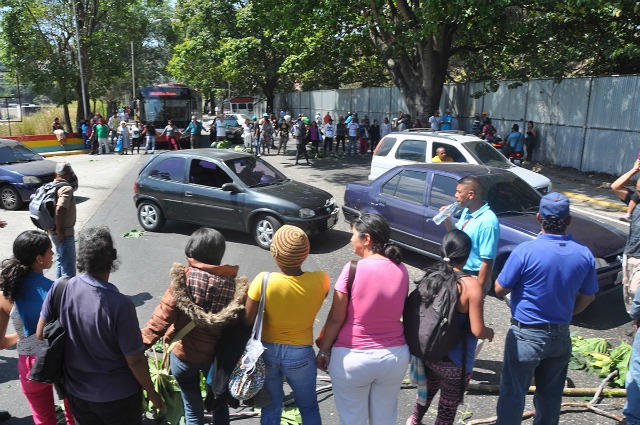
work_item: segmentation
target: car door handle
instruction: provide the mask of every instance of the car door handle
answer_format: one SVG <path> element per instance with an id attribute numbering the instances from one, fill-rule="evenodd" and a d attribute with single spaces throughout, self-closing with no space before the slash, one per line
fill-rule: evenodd
<path id="1" fill-rule="evenodd" d="M 381 206 L 386 206 L 386 203 L 384 202 L 371 202 L 371 205 L 374 206 L 378 207 Z"/>
<path id="2" fill-rule="evenodd" d="M 185 194 L 185 196 L 193 196 L 193 193 L 190 191 L 186 191 Z"/>

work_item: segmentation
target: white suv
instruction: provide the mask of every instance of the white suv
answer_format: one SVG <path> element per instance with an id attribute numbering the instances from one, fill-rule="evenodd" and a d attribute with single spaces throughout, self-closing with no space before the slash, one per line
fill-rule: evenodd
<path id="1" fill-rule="evenodd" d="M 441 131 L 437 132 L 425 129 L 418 129 L 391 133 L 384 137 L 379 143 L 373 155 L 370 172 L 368 179 L 372 180 L 394 167 L 406 164 L 425 162 L 432 162 L 438 148 L 445 147 L 447 156 L 458 162 L 483 165 L 505 169 L 517 175 L 541 193 L 545 194 L 552 191 L 551 182 L 548 178 L 540 174 L 515 165 L 508 161 L 503 155 L 487 142 L 480 139 L 473 135 L 465 134 L 460 131 Z"/>

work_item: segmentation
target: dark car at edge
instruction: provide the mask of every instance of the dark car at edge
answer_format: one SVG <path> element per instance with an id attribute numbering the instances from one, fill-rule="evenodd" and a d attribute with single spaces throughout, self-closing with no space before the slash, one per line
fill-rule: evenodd
<path id="1" fill-rule="evenodd" d="M 415 164 L 393 168 L 373 181 L 352 182 L 347 185 L 342 209 L 346 219 L 350 222 L 362 213 L 376 213 L 384 216 L 389 221 L 392 231 L 391 237 L 398 245 L 439 260 L 441 242 L 446 230 L 444 224 L 437 226 L 432 219 L 442 206 L 450 204 L 455 201 L 454 195 L 458 179 L 471 175 L 477 176 L 481 181 L 483 196 L 500 221 L 500 237 L 497 255 L 493 271 L 493 280 L 497 277 L 509 255 L 518 244 L 534 239 L 542 230 L 536 217 L 541 195 L 520 178 L 507 171 L 496 168 L 464 164 Z M 627 236 L 613 227 L 572 212 L 572 221 L 567 231 L 578 242 L 588 247 L 595 257 L 600 290 L 599 294 L 615 289 L 622 282 L 621 259 Z"/>
<path id="2" fill-rule="evenodd" d="M 302 228 L 310 236 L 330 230 L 338 221 L 339 209 L 332 195 L 325 191 L 290 179 L 269 164 L 249 154 L 224 149 L 196 149 L 166 152 L 155 156 L 143 167 L 134 185 L 134 200 L 139 221 L 144 230 L 159 231 L 167 219 L 224 229 L 234 230 L 251 233 L 260 248 L 269 249 L 274 232 L 285 223 Z"/>
<path id="3" fill-rule="evenodd" d="M 30 201 L 30 197 L 43 184 L 53 181 L 56 163 L 43 157 L 19 142 L 9 139 L 0 139 L 0 207 L 9 210 L 17 210 Z M 71 179 L 71 184 L 75 191 L 78 187 L 78 179 L 74 173 Z"/>

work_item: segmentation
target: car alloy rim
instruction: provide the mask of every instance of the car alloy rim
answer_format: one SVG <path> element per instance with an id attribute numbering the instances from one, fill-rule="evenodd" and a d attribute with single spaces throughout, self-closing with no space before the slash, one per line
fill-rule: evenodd
<path id="1" fill-rule="evenodd" d="M 10 189 L 4 189 L 2 192 L 2 204 L 7 207 L 10 208 L 14 206 L 16 204 L 17 200 L 15 196 L 15 193 Z"/>
<path id="2" fill-rule="evenodd" d="M 274 231 L 273 227 L 269 221 L 265 219 L 258 221 L 257 230 L 257 235 L 260 241 L 265 245 L 270 245 L 273 237 Z"/>
<path id="3" fill-rule="evenodd" d="M 150 226 L 155 224 L 157 220 L 157 214 L 155 208 L 149 205 L 146 205 L 141 209 L 140 216 L 145 225 Z"/>

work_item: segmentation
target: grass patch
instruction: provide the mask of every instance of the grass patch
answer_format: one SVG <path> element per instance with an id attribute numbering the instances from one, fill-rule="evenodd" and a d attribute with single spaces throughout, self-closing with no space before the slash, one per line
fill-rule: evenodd
<path id="1" fill-rule="evenodd" d="M 44 134 L 50 134 L 52 131 L 52 124 L 55 117 L 59 118 L 65 128 L 67 127 L 64 121 L 64 110 L 62 106 L 48 105 L 44 105 L 40 111 L 27 115 L 22 115 L 22 121 L 16 122 L 0 122 L 0 137 L 9 136 L 37 135 Z M 77 102 L 72 102 L 69 107 L 72 123 L 72 129 L 75 133 L 77 121 L 75 117 L 77 106 Z M 100 101 L 96 102 L 96 109 L 105 117 L 106 104 Z"/>

